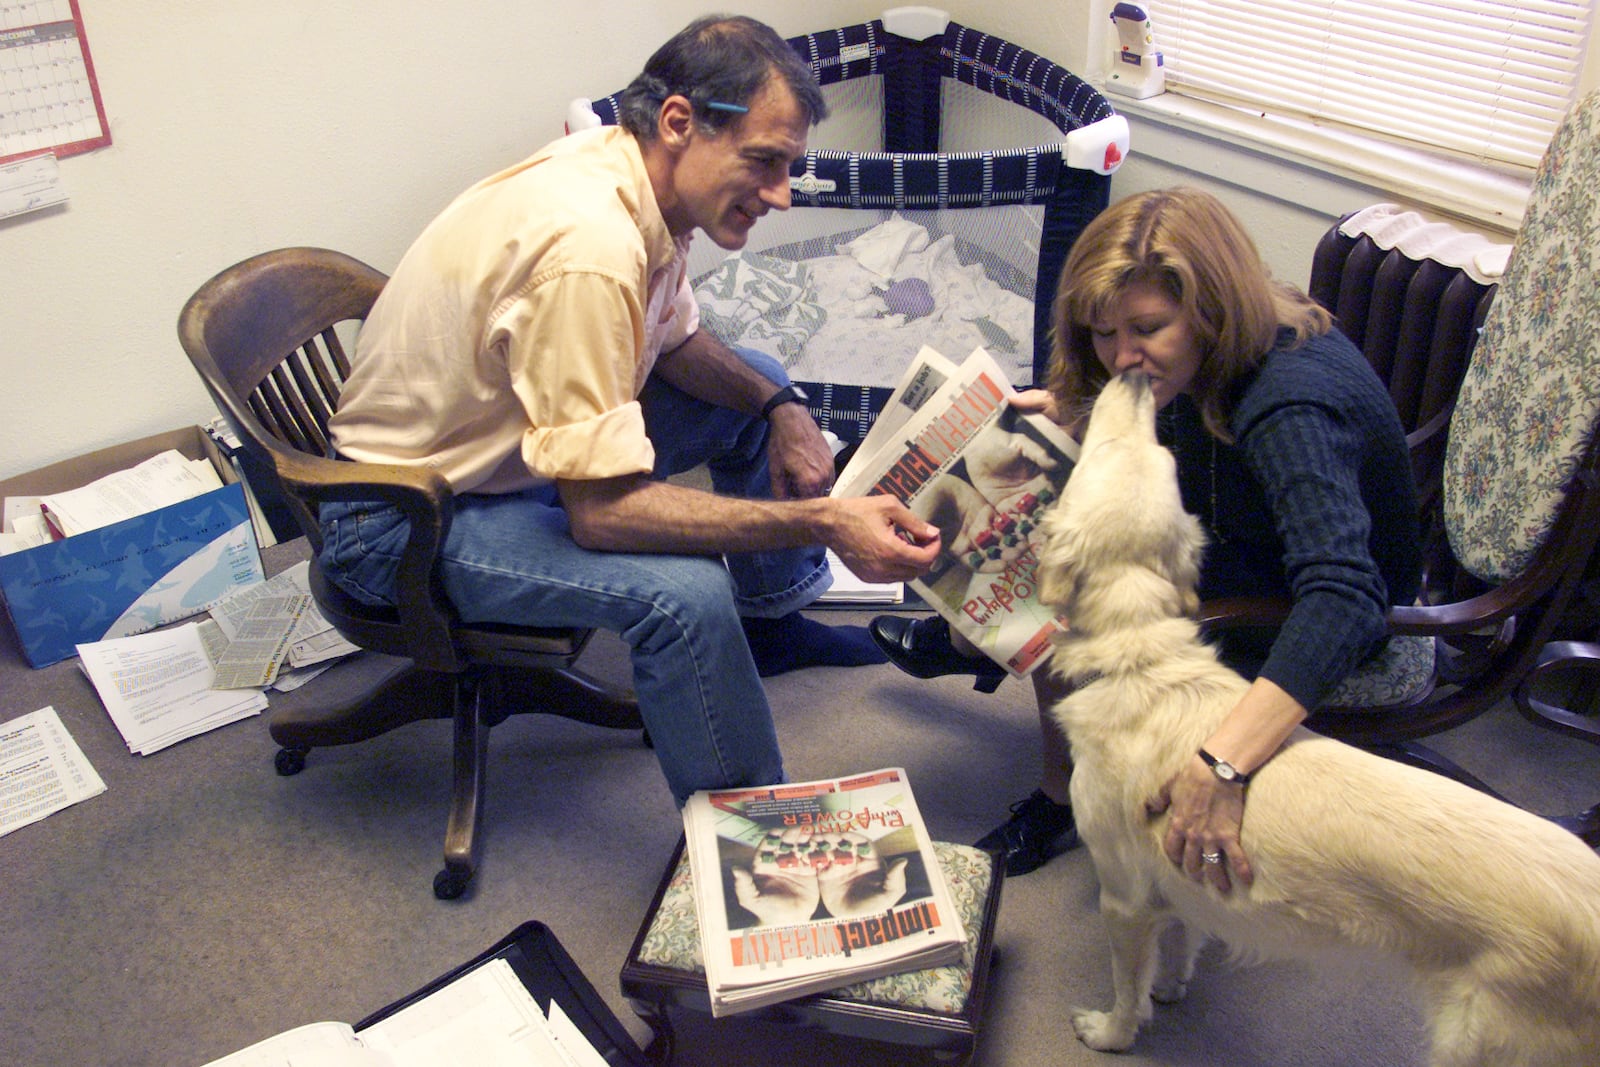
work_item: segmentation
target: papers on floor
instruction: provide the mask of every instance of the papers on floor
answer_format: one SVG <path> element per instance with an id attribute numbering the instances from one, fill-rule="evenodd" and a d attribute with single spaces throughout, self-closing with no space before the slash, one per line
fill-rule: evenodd
<path id="1" fill-rule="evenodd" d="M 80 662 L 132 753 L 147 755 L 185 739 L 258 713 L 266 707 L 266 697 L 257 689 L 212 689 L 216 671 L 205 649 L 198 623 L 193 622 L 136 636 L 78 645 Z"/>
<path id="2" fill-rule="evenodd" d="M 238 625 L 239 618 L 249 612 L 280 612 L 287 601 L 303 602 L 303 610 L 289 635 L 286 654 L 273 676 L 264 684 L 284 693 L 303 685 L 324 671 L 336 661 L 360 650 L 334 629 L 322 614 L 309 593 L 309 563 L 301 562 L 263 583 L 245 590 L 212 608 L 211 613 L 223 627 Z M 279 605 L 276 609 L 255 606 L 257 599 Z"/>
<path id="3" fill-rule="evenodd" d="M 148 513 L 222 487 L 222 483 L 211 463 L 205 459 L 191 460 L 175 450 L 168 450 L 127 469 L 115 472 L 77 489 L 39 497 L 41 511 L 60 534 L 67 537 Z"/>
<path id="4" fill-rule="evenodd" d="M 216 1061 L 206 1067 L 386 1067 L 437 1067 L 442 1064 L 471 1064 L 475 1067 L 605 1067 L 607 1062 L 551 997 L 548 1017 L 504 958 L 496 958 L 474 969 L 440 989 L 358 1031 L 343 1022 L 319 1022 L 287 1031 Z"/>
<path id="5" fill-rule="evenodd" d="M 828 549 L 826 556 L 834 579 L 832 586 L 815 601 L 815 606 L 892 605 L 903 603 L 905 596 L 903 582 L 883 583 L 874 583 L 863 580 L 850 571 L 832 551 Z"/>
<path id="6" fill-rule="evenodd" d="M 556 1007 L 560 1020 L 554 1027 L 505 959 L 494 959 L 442 989 L 359 1032 L 358 1037 L 367 1048 L 389 1053 L 396 1067 L 433 1067 L 446 1063 L 469 1063 L 479 1067 L 566 1067 L 575 1063 L 592 1064 L 599 1055 Z M 568 1046 L 575 1036 L 580 1043 L 573 1049 L 590 1053 L 588 1058 L 568 1057 Z"/>
<path id="7" fill-rule="evenodd" d="M 214 658 L 218 672 L 215 687 L 271 686 L 292 690 L 321 671 L 307 670 L 358 650 L 336 632 L 318 610 L 308 591 L 306 563 L 301 563 L 266 582 L 247 588 L 213 607 L 210 613 L 227 640 L 227 646 Z M 285 666 L 296 669 L 288 679 L 283 676 Z"/>
<path id="8" fill-rule="evenodd" d="M 274 682 L 287 657 L 295 628 L 311 601 L 308 594 L 292 594 L 280 596 L 257 596 L 239 611 L 223 615 L 213 614 L 213 619 L 228 641 L 213 661 L 216 673 L 211 685 L 218 690 L 268 686 Z"/>
<path id="9" fill-rule="evenodd" d="M 54 708 L 49 706 L 0 724 L 0 837 L 106 790 L 104 784 L 64 726 Z"/>
<path id="10" fill-rule="evenodd" d="M 212 615 L 219 619 L 235 611 L 235 602 L 243 604 L 255 597 L 283 597 L 287 595 L 305 595 L 308 602 L 293 631 L 287 658 L 288 666 L 298 671 L 326 665 L 359 649 L 336 631 L 309 597 L 309 563 L 302 562 L 287 569 L 261 585 L 243 591 L 212 609 Z"/>
<path id="11" fill-rule="evenodd" d="M 358 649 L 340 636 L 319 612 L 309 593 L 307 563 L 302 562 L 265 582 L 255 584 L 223 600 L 210 610 L 210 619 L 135 636 L 77 645 L 81 664 L 132 752 L 148 754 L 187 738 L 255 714 L 268 705 L 262 689 L 271 687 L 286 691 L 304 684 L 338 659 Z"/>

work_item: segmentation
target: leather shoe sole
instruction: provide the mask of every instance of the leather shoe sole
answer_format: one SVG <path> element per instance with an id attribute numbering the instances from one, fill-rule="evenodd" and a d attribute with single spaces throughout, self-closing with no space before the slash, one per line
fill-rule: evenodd
<path id="1" fill-rule="evenodd" d="M 966 656 L 957 651 L 951 642 L 948 622 L 941 617 L 915 619 L 893 615 L 880 615 L 871 620 L 867 629 L 875 643 L 895 666 L 914 677 L 925 679 L 954 675 L 971 675 L 975 676 L 974 689 L 992 694 L 1006 676 L 1005 669 L 986 656 Z"/>
<path id="2" fill-rule="evenodd" d="M 1005 867 L 1007 876 L 1019 876 L 1035 870 L 1056 854 L 1076 846 L 1079 842 L 1070 806 L 1054 802 L 1039 789 L 1032 794 L 1011 806 L 1012 815 L 1009 820 L 976 842 L 974 846 L 998 854 Z"/>

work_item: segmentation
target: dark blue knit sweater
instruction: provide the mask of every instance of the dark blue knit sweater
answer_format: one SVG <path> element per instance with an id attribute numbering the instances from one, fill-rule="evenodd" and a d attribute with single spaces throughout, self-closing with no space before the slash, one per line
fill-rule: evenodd
<path id="1" fill-rule="evenodd" d="M 1184 507 L 1201 518 L 1210 540 L 1202 570 L 1201 597 L 1272 595 L 1291 597 L 1294 605 L 1284 626 L 1273 635 L 1223 637 L 1225 659 L 1275 682 L 1308 708 L 1314 708 L 1335 684 L 1382 645 L 1388 605 L 1413 603 L 1419 591 L 1421 570 L 1416 496 L 1403 432 L 1388 392 L 1360 352 L 1337 330 L 1293 349 L 1289 333 L 1238 390 L 1230 424 L 1235 444 L 1219 443 L 1205 431 L 1195 404 L 1181 395 L 1161 414 L 1162 437 L 1177 456 Z"/>

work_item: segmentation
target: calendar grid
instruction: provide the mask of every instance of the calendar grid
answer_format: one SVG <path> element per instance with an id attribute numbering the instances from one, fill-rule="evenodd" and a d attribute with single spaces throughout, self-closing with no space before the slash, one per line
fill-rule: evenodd
<path id="1" fill-rule="evenodd" d="M 77 0 L 27 0 L 23 2 L 0 1 L 0 163 L 50 151 L 60 158 L 112 143 Z"/>

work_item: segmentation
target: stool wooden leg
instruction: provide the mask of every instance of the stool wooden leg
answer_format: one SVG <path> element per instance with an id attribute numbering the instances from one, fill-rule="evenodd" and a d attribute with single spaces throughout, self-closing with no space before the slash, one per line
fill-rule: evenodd
<path id="1" fill-rule="evenodd" d="M 635 1013 L 651 1030 L 652 1038 L 644 1051 L 652 1063 L 665 1067 L 670 1063 L 675 1050 L 675 1034 L 666 1004 L 662 1002 L 637 1000 L 631 1001 Z"/>

